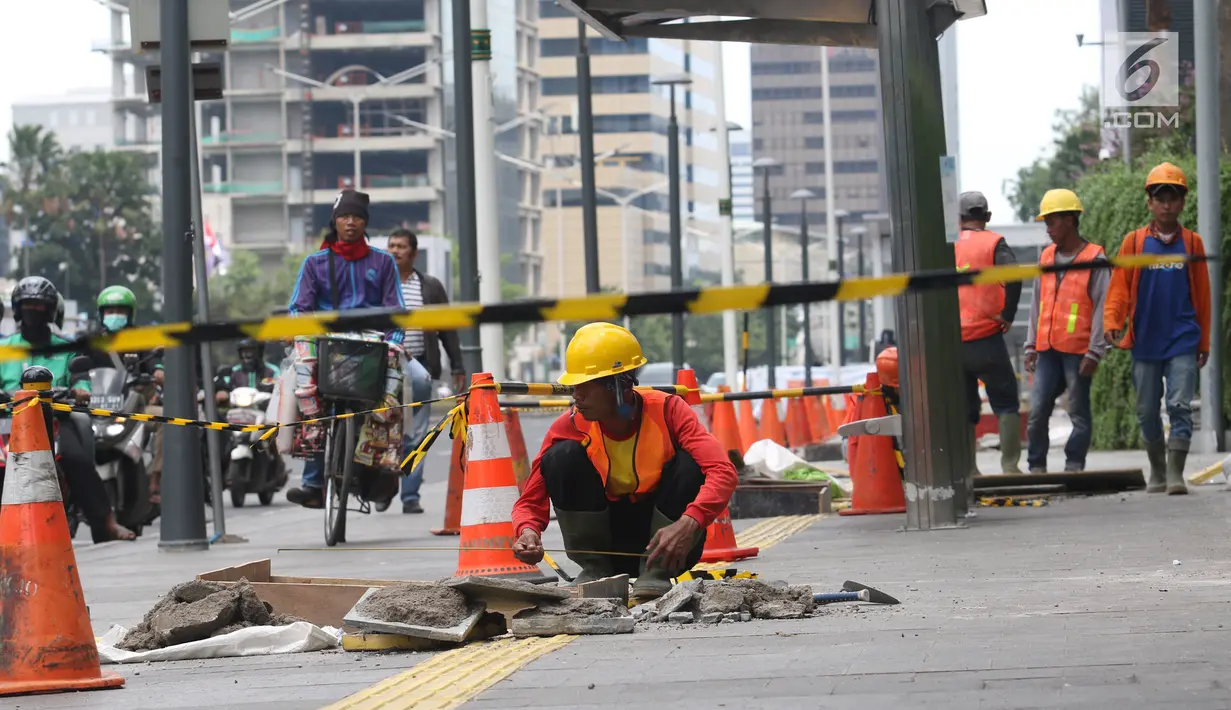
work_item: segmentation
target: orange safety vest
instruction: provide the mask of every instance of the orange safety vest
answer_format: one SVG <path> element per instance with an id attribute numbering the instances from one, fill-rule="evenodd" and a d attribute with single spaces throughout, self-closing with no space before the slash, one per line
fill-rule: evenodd
<path id="1" fill-rule="evenodd" d="M 1003 284 L 962 285 L 958 290 L 963 342 L 985 338 L 1002 332 L 999 322 L 994 319 L 1002 314 L 1005 304 L 1005 288 Z M 960 272 L 968 270 L 989 268 L 995 265 L 995 250 L 1004 237 L 997 233 L 984 230 L 963 230 L 955 246 L 956 269 Z"/>
<path id="2" fill-rule="evenodd" d="M 638 391 L 637 395 L 642 399 L 640 428 L 635 434 L 634 473 L 637 479 L 636 492 L 627 498 L 635 501 L 641 496 L 656 490 L 660 481 L 663 468 L 675 455 L 675 448 L 665 416 L 665 409 L 668 398 L 676 395 L 656 391 Z M 588 457 L 600 476 L 605 490 L 611 465 L 600 423 L 587 421 L 574 410 L 572 417 L 573 424 L 583 435 L 583 441 Z"/>
<path id="3" fill-rule="evenodd" d="M 1091 270 L 1066 271 L 1063 279 L 1058 279 L 1056 273 L 1045 273 L 1040 277 L 1039 317 L 1035 347 L 1036 351 L 1055 350 L 1062 353 L 1085 355 L 1089 350 L 1093 312 L 1093 303 L 1088 295 Z M 1087 243 L 1076 256 L 1073 263 L 1092 261 L 1105 254 L 1103 248 L 1093 243 Z M 1039 264 L 1045 267 L 1055 264 L 1056 245 L 1052 244 L 1043 250 Z"/>

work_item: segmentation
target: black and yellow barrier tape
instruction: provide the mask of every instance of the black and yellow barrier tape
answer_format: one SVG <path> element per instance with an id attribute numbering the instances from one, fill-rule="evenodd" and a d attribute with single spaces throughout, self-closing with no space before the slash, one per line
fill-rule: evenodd
<path id="1" fill-rule="evenodd" d="M 702 403 L 729 401 L 759 400 L 866 393 L 863 385 L 852 386 L 792 388 L 745 392 L 711 393 L 701 393 L 700 398 Z M 500 400 L 499 404 L 502 408 L 521 409 L 544 409 L 569 408 L 573 403 L 571 399 L 543 399 L 522 401 L 514 400 Z M 659 391 L 672 391 L 671 387 L 639 387 L 635 389 L 651 389 Z M 688 392 L 687 388 L 681 386 L 676 389 L 677 394 Z M 867 393 L 874 395 L 881 394 L 878 390 Z M 538 387 L 537 384 L 530 387 Z"/>
<path id="2" fill-rule="evenodd" d="M 628 294 L 596 294 L 584 297 L 555 299 L 526 299 L 487 305 L 475 303 L 429 306 L 409 311 L 332 311 L 294 316 L 283 315 L 260 319 L 195 324 L 184 322 L 125 329 L 111 334 L 91 334 L 67 343 L 32 348 L 13 345 L 0 346 L 0 362 L 26 359 L 32 356 L 93 349 L 106 352 L 135 352 L 253 338 L 260 341 L 288 340 L 298 336 L 315 337 L 366 330 L 385 331 L 403 329 L 438 331 L 468 329 L 483 324 L 505 324 L 570 321 L 612 321 L 628 316 L 667 315 L 681 313 L 697 315 L 831 301 L 846 302 L 963 286 L 1027 281 L 1046 273 L 1113 268 L 1137 269 L 1149 266 L 1213 260 L 1214 256 L 1196 257 L 1139 255 L 1102 261 L 1050 265 L 1011 265 L 961 271 L 950 269 L 823 282 L 721 286 L 685 290 Z"/>
<path id="3" fill-rule="evenodd" d="M 728 579 L 755 579 L 759 577 L 758 573 L 744 571 L 742 572 L 734 568 L 719 570 L 691 570 L 683 573 L 675 578 L 676 582 L 684 582 L 694 580 L 715 580 L 713 581 Z"/>
<path id="4" fill-rule="evenodd" d="M 1045 498 L 1020 499 L 1011 497 L 982 497 L 978 499 L 978 505 L 985 507 L 1043 507 L 1048 505 L 1049 501 Z"/>

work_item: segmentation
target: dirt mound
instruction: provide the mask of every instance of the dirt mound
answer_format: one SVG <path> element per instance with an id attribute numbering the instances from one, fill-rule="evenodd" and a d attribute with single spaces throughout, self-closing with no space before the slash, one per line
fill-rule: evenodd
<path id="1" fill-rule="evenodd" d="M 195 580 L 175 586 L 151 608 L 142 621 L 127 633 L 118 648 L 131 651 L 152 650 L 222 635 L 237 630 L 254 626 L 287 625 L 301 620 L 288 615 L 276 614 L 270 605 L 261 600 L 247 580 L 243 579 L 233 586 Z"/>
<path id="2" fill-rule="evenodd" d="M 364 616 L 382 621 L 402 623 L 433 628 L 449 628 L 461 623 L 471 612 L 465 595 L 454 589 L 436 584 L 423 582 L 408 582 L 382 587 L 373 593 L 355 610 Z"/>

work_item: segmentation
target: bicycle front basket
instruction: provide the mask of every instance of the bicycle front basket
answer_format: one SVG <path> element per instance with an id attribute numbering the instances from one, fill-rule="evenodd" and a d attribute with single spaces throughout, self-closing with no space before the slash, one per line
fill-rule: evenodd
<path id="1" fill-rule="evenodd" d="M 317 339 L 318 361 L 318 392 L 324 399 L 354 401 L 374 404 L 383 400 L 386 388 L 388 350 L 385 342 L 328 337 Z"/>

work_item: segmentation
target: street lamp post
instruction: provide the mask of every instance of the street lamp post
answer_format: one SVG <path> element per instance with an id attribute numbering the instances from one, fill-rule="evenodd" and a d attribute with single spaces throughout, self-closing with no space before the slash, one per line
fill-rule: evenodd
<path id="1" fill-rule="evenodd" d="M 763 177 L 762 207 L 763 241 L 765 281 L 769 286 L 773 284 L 772 241 L 772 200 L 769 187 L 771 169 L 782 164 L 774 158 L 764 157 L 754 161 L 753 165 L 754 171 L 761 170 Z M 768 386 L 771 390 L 776 387 L 777 341 L 776 325 L 773 306 L 766 309 L 766 341 Z"/>
<path id="2" fill-rule="evenodd" d="M 726 120 L 722 126 L 711 129 L 720 135 L 720 149 L 726 161 L 726 181 L 724 187 L 724 193 L 727 200 L 727 213 L 723 216 L 722 286 L 733 286 L 735 281 L 734 255 L 733 196 L 733 171 L 730 147 L 730 133 L 744 129 L 740 124 Z M 723 315 L 723 338 L 724 372 L 728 386 L 735 388 L 738 357 L 736 312 L 727 310 Z M 718 64 L 717 71 L 721 71 L 721 63 Z"/>
<path id="3" fill-rule="evenodd" d="M 845 332 L 846 309 L 844 303 L 838 302 L 835 307 L 835 321 L 833 325 L 833 338 L 835 359 L 833 363 L 834 369 L 834 382 L 841 385 L 841 369 L 846 363 Z M 830 242 L 835 246 L 835 252 L 831 254 L 837 278 L 840 282 L 844 278 L 845 270 L 844 262 L 845 258 L 843 228 L 845 220 L 849 217 L 849 211 L 842 209 L 833 211 L 835 230 Z"/>
<path id="4" fill-rule="evenodd" d="M 856 274 L 857 278 L 864 277 L 864 238 L 868 231 L 866 225 L 855 225 L 850 232 L 856 236 Z M 858 325 L 859 343 L 856 352 L 861 358 L 868 341 L 866 333 L 866 300 L 859 300 L 858 305 Z"/>
<path id="5" fill-rule="evenodd" d="M 668 123 L 670 227 L 670 254 L 671 286 L 674 291 L 683 287 L 682 261 L 682 232 L 679 139 L 679 129 L 676 111 L 676 85 L 689 85 L 693 81 L 686 73 L 661 77 L 650 82 L 656 85 L 665 85 L 669 87 L 670 114 Z M 682 313 L 673 314 L 672 355 L 675 371 L 684 367 L 684 318 Z"/>
<path id="6" fill-rule="evenodd" d="M 801 262 L 802 280 L 806 283 L 809 279 L 809 261 L 810 241 L 808 232 L 807 211 L 807 200 L 816 197 L 815 193 L 805 188 L 792 192 L 791 199 L 800 199 L 800 220 Z M 810 304 L 804 302 L 803 307 L 804 324 L 803 333 L 804 352 L 805 386 L 809 387 L 813 386 L 811 359 L 812 350 L 811 335 Z"/>

